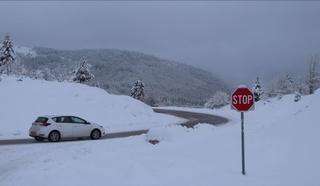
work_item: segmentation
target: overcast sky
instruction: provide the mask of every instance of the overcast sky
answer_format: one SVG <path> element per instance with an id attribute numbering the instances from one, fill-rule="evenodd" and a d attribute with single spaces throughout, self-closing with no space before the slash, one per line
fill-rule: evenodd
<path id="1" fill-rule="evenodd" d="M 161 57 L 171 59 L 205 69 L 219 76 L 234 85 L 243 82 L 248 83 L 258 75 L 265 79 L 269 79 L 287 72 L 292 73 L 302 68 L 306 68 L 306 63 L 312 54 L 320 54 L 320 2 L 311 1 L 307 2 L 216 2 L 144 2 L 50 2 L 0 2 L 0 38 L 6 33 L 10 33 L 15 44 L 26 46 L 42 46 L 63 49 L 94 48 L 115 48 L 133 50 L 155 55 Z"/>

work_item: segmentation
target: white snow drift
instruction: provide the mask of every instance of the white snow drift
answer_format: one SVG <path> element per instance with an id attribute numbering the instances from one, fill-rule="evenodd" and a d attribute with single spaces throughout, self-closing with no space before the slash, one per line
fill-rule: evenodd
<path id="1" fill-rule="evenodd" d="M 127 96 L 122 96 L 110 95 L 104 90 L 76 83 L 58 82 L 52 82 L 37 80 L 33 80 L 26 78 L 21 81 L 17 81 L 18 78 L 12 77 L 3 77 L 0 83 L 0 117 L 1 126 L 0 133 L 0 139 L 13 138 L 18 138 L 27 137 L 28 133 L 28 129 L 37 116 L 44 115 L 73 115 L 81 117 L 91 122 L 94 122 L 104 126 L 107 132 L 121 131 L 141 129 L 147 129 L 156 126 L 182 122 L 181 119 L 160 114 L 154 113 L 150 107 L 142 103 Z"/>
<path id="2" fill-rule="evenodd" d="M 245 131 L 247 175 L 241 175 L 240 130 L 240 114 L 227 107 L 215 110 L 197 109 L 186 109 L 194 111 L 212 113 L 226 116 L 232 120 L 228 124 L 215 127 L 211 125 L 199 125 L 194 130 L 176 126 L 162 127 L 151 130 L 149 134 L 127 138 L 92 141 L 80 141 L 56 143 L 45 143 L 21 145 L 0 146 L 0 185 L 12 186 L 27 185 L 39 186 L 44 185 L 53 186 L 62 185 L 76 186 L 97 185 L 130 186 L 192 186 L 196 185 L 203 186 L 303 186 L 320 186 L 320 180 L 320 151 L 319 147 L 320 135 L 319 114 L 320 104 L 320 90 L 313 95 L 304 97 L 298 102 L 294 102 L 292 95 L 286 96 L 279 100 L 273 99 L 266 103 L 260 102 L 255 106 L 256 110 L 245 114 Z M 146 140 L 154 138 L 160 139 L 160 143 L 156 145 L 149 144 Z M 73 91 L 63 93 L 73 95 Z M 81 87 L 82 91 L 89 87 Z M 82 98 L 86 95 L 78 94 Z"/>

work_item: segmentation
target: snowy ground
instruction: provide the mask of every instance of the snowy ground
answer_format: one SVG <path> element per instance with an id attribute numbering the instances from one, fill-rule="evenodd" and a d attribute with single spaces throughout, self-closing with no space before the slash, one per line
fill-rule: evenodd
<path id="1" fill-rule="evenodd" d="M 256 110 L 245 114 L 247 176 L 241 176 L 240 137 L 240 114 L 227 107 L 218 110 L 194 109 L 178 108 L 184 110 L 188 110 L 218 114 L 232 119 L 228 124 L 216 127 L 209 125 L 199 125 L 194 129 L 189 129 L 178 126 L 153 127 L 150 133 L 138 136 L 125 138 L 93 141 L 80 141 L 56 143 L 47 143 L 20 145 L 0 146 L 0 185 L 9 186 L 32 185 L 36 186 L 45 185 L 74 185 L 78 186 L 95 185 L 134 185 L 161 186 L 165 185 L 180 186 L 210 186 L 214 185 L 221 186 L 233 186 L 237 185 L 250 186 L 320 186 L 320 151 L 319 147 L 320 131 L 318 111 L 320 106 L 320 90 L 314 95 L 303 97 L 300 102 L 293 102 L 293 96 L 285 96 L 280 100 L 274 99 L 266 103 L 261 102 L 256 105 Z M 146 139 L 160 138 L 161 142 L 156 145 L 148 144 Z"/>
<path id="2" fill-rule="evenodd" d="M 179 123 L 183 120 L 182 119 L 161 114 L 154 113 L 150 107 L 142 103 L 127 96 L 121 96 L 111 95 L 101 89 L 75 83 L 59 82 L 52 82 L 37 80 L 33 80 L 26 78 L 19 82 L 17 77 L 2 77 L 0 84 L 0 101 L 1 105 L 0 110 L 0 120 L 1 126 L 0 135 L 0 139 L 17 138 L 23 138 L 28 137 L 28 130 L 34 120 L 41 115 L 74 115 L 82 117 L 88 121 L 97 123 L 104 126 L 107 132 L 124 131 L 130 130 L 147 129 L 156 126 Z"/>

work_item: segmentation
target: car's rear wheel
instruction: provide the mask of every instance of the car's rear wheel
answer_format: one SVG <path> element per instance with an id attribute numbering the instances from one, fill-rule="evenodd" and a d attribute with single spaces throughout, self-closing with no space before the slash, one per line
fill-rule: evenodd
<path id="1" fill-rule="evenodd" d="M 92 138 L 90 139 L 95 139 L 93 140 L 98 139 L 101 137 L 101 133 L 100 130 L 96 129 L 94 129 L 91 133 L 90 137 Z"/>
<path id="2" fill-rule="evenodd" d="M 40 142 L 44 140 L 44 138 L 40 137 L 34 137 L 36 141 L 39 141 Z"/>
<path id="3" fill-rule="evenodd" d="M 51 142 L 58 142 L 60 140 L 60 136 L 61 137 L 59 132 L 57 131 L 54 131 L 50 132 L 50 133 L 48 137 L 48 140 Z"/>

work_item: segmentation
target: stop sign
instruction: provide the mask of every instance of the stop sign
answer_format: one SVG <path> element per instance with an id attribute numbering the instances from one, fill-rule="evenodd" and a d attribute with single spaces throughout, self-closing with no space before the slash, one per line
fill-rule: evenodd
<path id="1" fill-rule="evenodd" d="M 238 87 L 233 93 L 231 97 L 231 105 L 232 109 L 234 109 L 240 112 L 242 112 L 255 109 L 254 108 L 254 96 L 250 89 L 244 86 L 240 86 L 242 87 Z"/>

